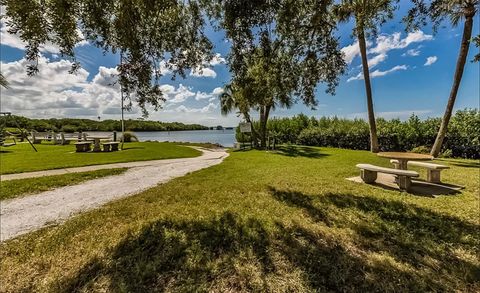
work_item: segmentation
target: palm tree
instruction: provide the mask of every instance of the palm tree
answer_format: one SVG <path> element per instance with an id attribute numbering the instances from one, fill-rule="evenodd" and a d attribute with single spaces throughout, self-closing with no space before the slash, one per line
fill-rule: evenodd
<path id="1" fill-rule="evenodd" d="M 462 78 L 472 36 L 473 24 L 473 20 L 478 8 L 479 0 L 439 0 L 431 2 L 427 13 L 436 25 L 446 18 L 449 18 L 452 26 L 457 26 L 463 18 L 464 22 L 463 34 L 459 54 L 457 60 L 453 82 L 445 111 L 437 136 L 431 151 L 431 155 L 435 157 L 439 155 L 445 137 L 447 132 L 448 126 L 453 110 L 458 91 Z"/>
<path id="2" fill-rule="evenodd" d="M 0 73 L 0 86 L 5 87 L 3 88 L 8 88 L 9 86 L 9 84 L 5 77 Z"/>
<path id="3" fill-rule="evenodd" d="M 250 123 L 252 126 L 252 140 L 256 143 L 257 134 L 253 126 L 249 111 L 252 107 L 249 102 L 249 100 L 245 98 L 244 91 L 243 91 L 233 83 L 232 83 L 225 86 L 224 91 L 219 97 L 220 99 L 220 108 L 222 116 L 226 116 L 236 110 L 238 110 L 237 114 L 242 115 L 246 122 Z"/>
<path id="4" fill-rule="evenodd" d="M 395 8 L 392 0 L 343 0 L 341 3 L 334 6 L 334 12 L 340 22 L 347 22 L 353 17 L 355 21 L 354 35 L 358 38 L 359 46 L 362 62 L 363 76 L 364 78 L 367 103 L 368 118 L 370 131 L 370 141 L 371 151 L 375 153 L 379 151 L 379 147 L 373 101 L 370 77 L 366 44 L 366 32 L 376 33 L 377 26 L 383 24 L 388 19 L 393 18 L 393 11 Z"/>

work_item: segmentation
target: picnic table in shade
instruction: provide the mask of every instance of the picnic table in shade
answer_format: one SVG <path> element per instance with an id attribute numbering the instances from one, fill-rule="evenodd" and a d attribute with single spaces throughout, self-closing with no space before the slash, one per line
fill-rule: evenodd
<path id="1" fill-rule="evenodd" d="M 101 151 L 100 140 L 105 139 L 111 139 L 111 136 L 87 136 L 88 141 L 89 140 L 93 140 L 94 142 L 94 146 L 93 151 L 95 152 L 99 152 Z"/>
<path id="2" fill-rule="evenodd" d="M 407 170 L 407 165 L 408 161 L 412 160 L 419 161 L 431 160 L 434 158 L 430 155 L 416 153 L 402 152 L 380 152 L 377 154 L 380 158 L 381 157 L 399 160 L 397 165 L 398 169 L 405 170 Z"/>

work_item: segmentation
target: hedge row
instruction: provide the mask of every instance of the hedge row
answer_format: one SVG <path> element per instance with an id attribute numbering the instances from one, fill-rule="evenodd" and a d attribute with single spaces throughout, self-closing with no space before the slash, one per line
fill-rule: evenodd
<path id="1" fill-rule="evenodd" d="M 369 127 L 367 121 L 360 119 L 344 119 L 336 117 L 328 117 L 314 118 L 302 114 L 287 118 L 272 118 L 267 125 L 270 135 L 275 137 L 276 143 L 288 143 L 315 146 L 326 146 L 362 150 L 369 150 Z M 404 121 L 397 119 L 386 120 L 381 118 L 377 120 L 377 130 L 379 138 L 379 144 L 382 151 L 411 151 L 415 149 L 419 150 L 428 151 L 434 143 L 441 122 L 441 118 L 430 118 L 423 120 L 419 119 L 416 115 L 412 115 L 408 120 Z M 457 112 L 452 116 L 446 138 L 444 142 L 442 152 L 457 157 L 479 159 L 480 147 L 479 139 L 480 135 L 480 113 L 478 109 L 466 109 Z M 237 132 L 237 141 L 241 140 L 242 136 Z"/>

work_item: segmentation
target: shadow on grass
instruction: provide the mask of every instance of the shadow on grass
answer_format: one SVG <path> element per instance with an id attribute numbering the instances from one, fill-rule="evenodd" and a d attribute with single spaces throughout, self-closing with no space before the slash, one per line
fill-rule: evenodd
<path id="1" fill-rule="evenodd" d="M 308 195 L 293 191 L 281 191 L 270 187 L 270 192 L 274 198 L 290 206 L 298 207 L 306 212 L 313 220 L 322 222 L 328 226 L 352 229 L 357 235 L 354 243 L 363 250 L 371 253 L 386 254 L 391 256 L 397 261 L 407 264 L 411 267 L 426 274 L 417 281 L 427 286 L 426 290 L 436 289 L 442 291 L 449 288 L 450 284 L 439 279 L 449 280 L 456 279 L 471 286 L 480 286 L 480 264 L 471 261 L 480 251 L 480 226 L 472 224 L 450 216 L 439 214 L 427 209 L 394 200 L 390 201 L 348 194 L 331 194 L 316 196 Z"/>
<path id="2" fill-rule="evenodd" d="M 478 278 L 478 267 L 462 258 L 460 252 L 478 253 L 479 238 L 477 226 L 407 204 L 351 195 L 329 194 L 325 196 L 310 196 L 298 192 L 282 191 L 270 188 L 271 195 L 278 201 L 305 211 L 315 224 L 275 222 L 269 225 L 256 219 L 247 218 L 228 212 L 214 218 L 183 221 L 160 220 L 144 227 L 139 233 L 128 235 L 101 259 L 94 259 L 79 270 L 76 275 L 57 284 L 59 290 L 66 292 L 85 291 L 159 292 L 168 291 L 177 292 L 194 291 L 198 292 L 281 291 L 391 292 L 416 291 L 474 291 L 480 284 L 473 284 Z M 323 229 L 323 223 L 339 228 L 346 228 L 355 234 L 338 237 L 329 228 Z"/>
<path id="3" fill-rule="evenodd" d="M 276 150 L 271 152 L 274 154 L 282 155 L 290 157 L 298 157 L 319 158 L 327 156 L 329 155 L 327 154 L 322 154 L 318 148 L 316 148 L 305 146 L 278 146 Z"/>
<path id="4" fill-rule="evenodd" d="M 121 150 L 128 150 L 141 149 L 145 149 L 145 147 L 139 146 L 134 146 L 136 147 L 130 146 L 126 146 Z M 121 145 L 120 146 L 121 148 Z"/>
<path id="5" fill-rule="evenodd" d="M 436 159 L 439 161 L 443 161 L 455 166 L 467 168 L 480 168 L 480 162 L 466 162 L 460 161 L 448 160 Z"/>
<path id="6" fill-rule="evenodd" d="M 91 284 L 99 277 L 108 277 L 111 282 L 107 291 L 144 292 L 172 290 L 177 291 L 208 291 L 211 287 L 247 289 L 241 276 L 236 275 L 236 266 L 249 259 L 255 259 L 261 274 L 272 269 L 272 264 L 267 253 L 269 244 L 268 235 L 261 224 L 254 220 L 242 220 L 230 213 L 225 213 L 220 217 L 205 221 L 188 221 L 184 222 L 158 221 L 146 227 L 137 235 L 129 235 L 112 251 L 107 262 L 103 262 L 97 259 L 88 264 L 72 279 L 62 285 L 64 292 L 92 290 Z"/>

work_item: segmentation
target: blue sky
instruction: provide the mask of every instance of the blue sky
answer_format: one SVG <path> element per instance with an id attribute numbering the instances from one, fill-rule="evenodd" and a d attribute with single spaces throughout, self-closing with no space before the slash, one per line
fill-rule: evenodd
<path id="1" fill-rule="evenodd" d="M 76 52 L 83 69 L 75 76 L 68 75 L 69 63 L 57 56 L 58 48 L 47 44 L 43 50 L 40 62 L 41 73 L 34 78 L 26 76 L 23 45 L 17 36 L 6 34 L 6 27 L 2 22 L 0 51 L 1 71 L 11 83 L 11 89 L 1 89 L 1 101 L 2 111 L 9 111 L 30 117 L 72 117 L 98 119 L 119 118 L 119 89 L 110 85 L 115 78 L 115 67 L 118 62 L 118 56 L 106 54 L 84 42 L 77 45 Z M 402 7 L 398 14 L 398 18 L 389 22 L 381 28 L 379 36 L 369 41 L 369 49 L 375 110 L 378 117 L 407 119 L 413 112 L 423 118 L 442 115 L 449 94 L 458 53 L 463 25 L 453 28 L 447 24 L 434 35 L 428 26 L 420 31 L 407 34 L 400 20 L 406 7 Z M 225 41 L 223 34 L 208 27 L 207 34 L 215 45 L 214 52 L 219 53 L 212 64 L 206 64 L 203 71 L 173 81 L 167 71 L 161 83 L 167 99 L 163 109 L 157 112 L 151 111 L 149 119 L 156 120 L 233 126 L 240 120 L 234 113 L 226 117 L 221 116 L 218 106 L 218 94 L 231 77 L 224 60 L 229 50 L 229 43 Z M 278 117 L 290 116 L 300 113 L 316 116 L 365 117 L 366 109 L 364 86 L 356 42 L 351 37 L 351 23 L 339 27 L 337 33 L 349 67 L 346 75 L 342 77 L 335 96 L 325 95 L 323 86 L 319 85 L 317 95 L 319 106 L 315 111 L 299 104 L 289 109 L 279 109 L 272 114 Z M 479 108 L 479 64 L 467 62 L 455 109 Z M 126 116 L 134 119 L 142 116 L 137 108 Z M 480 21 L 477 14 L 474 26 L 474 35 L 478 34 Z M 478 52 L 478 48 L 470 46 L 469 61 Z"/>

